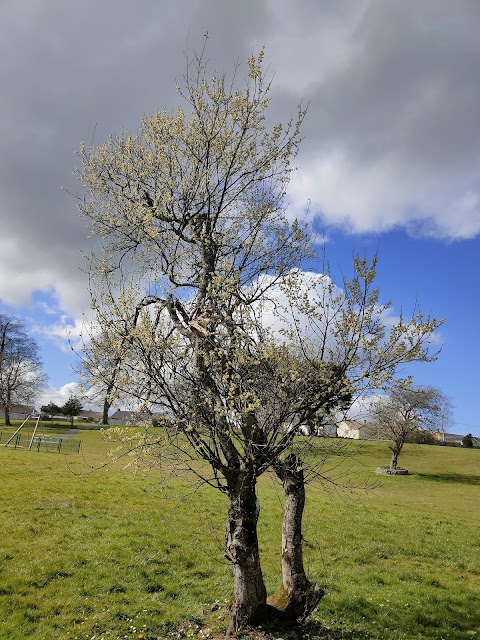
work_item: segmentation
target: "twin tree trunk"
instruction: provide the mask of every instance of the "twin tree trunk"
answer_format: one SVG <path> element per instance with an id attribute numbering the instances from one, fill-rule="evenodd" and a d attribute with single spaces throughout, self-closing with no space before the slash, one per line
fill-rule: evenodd
<path id="1" fill-rule="evenodd" d="M 266 590 L 262 574 L 258 544 L 257 526 L 260 510 L 256 493 L 256 476 L 240 472 L 230 486 L 229 496 L 230 500 L 227 521 L 227 557 L 232 562 L 234 578 L 234 593 L 228 635 L 243 627 L 269 621 L 291 624 L 304 621 L 316 607 L 325 592 L 316 584 L 310 582 L 306 576 L 303 564 L 302 539 L 302 520 L 305 501 L 305 487 L 303 470 L 297 457 L 292 454 L 287 459 L 276 464 L 275 471 L 283 485 L 285 493 L 284 515 L 282 529 L 282 585 L 267 603 Z"/>

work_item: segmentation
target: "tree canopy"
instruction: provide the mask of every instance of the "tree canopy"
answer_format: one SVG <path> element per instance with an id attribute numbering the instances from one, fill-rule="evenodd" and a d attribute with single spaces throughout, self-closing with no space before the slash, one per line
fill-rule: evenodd
<path id="1" fill-rule="evenodd" d="M 263 52 L 248 60 L 246 78 L 240 79 L 237 66 L 231 79 L 209 70 L 204 55 L 192 55 L 179 94 L 183 105 L 174 113 L 159 112 L 142 120 L 138 133 L 113 136 L 100 148 L 81 147 L 78 175 L 85 189 L 78 204 L 102 250 L 89 258 L 88 267 L 95 321 L 86 355 L 93 381 L 114 380 L 112 394 L 122 392 L 142 409 L 159 408 L 166 416 L 164 433 L 171 451 L 204 480 L 229 496 L 225 555 L 233 565 L 234 585 L 230 632 L 271 614 L 301 620 L 316 606 L 324 591 L 308 580 L 303 567 L 301 533 L 306 477 L 301 455 L 295 445 L 302 424 L 321 422 L 369 388 L 388 388 L 400 363 L 433 360 L 429 341 L 439 322 L 418 313 L 387 330 L 383 317 L 390 304 L 382 305 L 374 282 L 376 262 L 355 257 L 352 276 L 336 287 L 326 272 L 309 279 L 300 267 L 315 254 L 309 227 L 287 216 L 285 194 L 298 146 L 305 111 L 301 106 L 289 123 L 266 126 L 271 86 L 263 72 Z M 257 527 L 259 508 L 256 490 L 257 478 L 270 469 L 277 475 L 285 490 L 285 514 L 282 532 L 282 595 L 282 611 L 268 604 L 258 550 Z M 165 444 L 156 433 L 136 440 L 138 448 L 159 465 L 166 463 Z M 109 379 L 98 363 L 105 363 L 105 352 L 115 364 L 115 375 Z M 209 466 L 194 463 L 199 459 Z"/>
<path id="2" fill-rule="evenodd" d="M 438 389 L 434 387 L 422 387 L 394 385 L 388 395 L 378 397 L 372 404 L 372 415 L 384 437 L 392 441 L 390 448 L 392 452 L 390 467 L 393 470 L 397 469 L 399 456 L 404 444 L 411 435 L 419 432 L 430 433 L 441 432 L 444 428 L 444 424 L 450 414 L 451 410 L 449 399 Z"/>
<path id="3" fill-rule="evenodd" d="M 0 313 L 0 404 L 5 410 L 5 425 L 10 425 L 10 408 L 13 404 L 30 402 L 34 401 L 46 380 L 46 376 L 42 371 L 42 364 L 37 343 L 27 335 L 25 324 L 21 319 Z"/>
<path id="4" fill-rule="evenodd" d="M 52 420 L 54 416 L 62 413 L 62 409 L 56 404 L 52 402 L 48 403 L 48 404 L 41 407 L 41 412 L 42 412 L 48 415 Z"/>
<path id="5" fill-rule="evenodd" d="M 77 397 L 72 394 L 69 398 L 61 408 L 62 414 L 70 418 L 70 421 L 72 425 L 75 417 L 79 415 L 83 407 L 81 400 Z"/>

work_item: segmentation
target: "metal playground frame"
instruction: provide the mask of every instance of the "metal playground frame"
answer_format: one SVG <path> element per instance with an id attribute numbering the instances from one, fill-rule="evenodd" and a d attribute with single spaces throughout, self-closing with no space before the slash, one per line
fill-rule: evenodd
<path id="1" fill-rule="evenodd" d="M 29 414 L 21 424 L 3 445 L 5 448 L 11 444 L 16 448 L 26 446 L 30 450 L 35 447 L 38 452 L 42 448 L 48 452 L 60 452 L 63 450 L 64 453 L 79 453 L 81 448 L 81 440 L 69 440 L 59 437 L 50 437 L 43 435 L 36 436 L 41 417 L 40 414 Z M 30 420 L 34 420 L 34 425 L 32 434 L 30 438 L 22 438 L 21 431 Z"/>

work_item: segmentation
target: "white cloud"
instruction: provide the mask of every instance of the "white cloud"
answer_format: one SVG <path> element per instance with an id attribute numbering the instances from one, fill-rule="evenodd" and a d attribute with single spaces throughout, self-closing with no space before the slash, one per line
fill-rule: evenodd
<path id="1" fill-rule="evenodd" d="M 51 402 L 55 403 L 58 406 L 62 406 L 72 396 L 82 397 L 82 389 L 78 382 L 70 382 L 65 384 L 58 389 L 50 385 L 44 388 L 36 403 L 38 407 L 49 404 Z"/>
<path id="2" fill-rule="evenodd" d="M 76 352 L 80 351 L 84 343 L 84 338 L 88 339 L 88 335 L 83 320 L 77 319 L 71 319 L 69 316 L 63 315 L 58 323 L 50 325 L 37 325 L 33 328 L 34 332 L 42 335 L 48 339 L 52 340 L 57 347 L 61 349 L 64 353 L 69 353 L 72 349 Z"/>
<path id="3" fill-rule="evenodd" d="M 85 408 L 88 408 L 94 410 L 100 410 L 101 408 L 98 403 L 98 399 L 94 398 L 94 392 L 90 390 L 85 390 L 77 381 L 71 381 L 58 388 L 48 384 L 42 391 L 36 402 L 36 407 L 38 408 L 51 402 L 55 403 L 58 406 L 62 406 L 72 396 L 79 397 Z"/>
<path id="4" fill-rule="evenodd" d="M 374 400 L 379 397 L 378 394 L 373 394 L 368 396 L 366 395 L 362 395 L 355 399 L 347 413 L 345 417 L 348 419 L 355 420 L 362 422 L 364 421 L 369 422 L 371 419 L 371 405 Z"/>
<path id="5" fill-rule="evenodd" d="M 449 240 L 471 239 L 480 233 L 480 199 L 477 191 L 472 190 L 473 184 L 464 184 L 448 193 L 441 193 L 441 187 L 431 180 L 420 184 L 418 176 L 410 175 L 404 169 L 402 182 L 402 167 L 393 164 L 391 159 L 380 157 L 377 164 L 361 166 L 353 165 L 341 152 L 334 152 L 329 156 L 319 154 L 292 176 L 289 192 L 292 203 L 292 215 L 297 215 L 305 206 L 305 195 L 309 194 L 311 201 L 311 216 L 320 215 L 326 223 L 341 226 L 354 233 L 382 232 L 401 227 L 407 228 L 412 233 Z"/>
<path id="6" fill-rule="evenodd" d="M 329 276 L 312 272 L 299 270 L 292 270 L 287 278 L 271 285 L 274 280 L 274 276 L 264 275 L 259 281 L 259 287 L 266 290 L 266 294 L 254 307 L 258 319 L 263 327 L 272 331 L 274 335 L 281 338 L 286 332 L 297 331 L 308 340 L 311 339 L 313 329 L 312 324 L 304 313 L 299 312 L 291 295 L 295 296 L 300 301 L 305 295 L 308 300 L 320 313 L 324 311 L 326 315 L 333 310 L 331 301 L 342 294 L 341 290 L 334 284 Z M 289 288 L 292 294 L 286 293 Z"/>

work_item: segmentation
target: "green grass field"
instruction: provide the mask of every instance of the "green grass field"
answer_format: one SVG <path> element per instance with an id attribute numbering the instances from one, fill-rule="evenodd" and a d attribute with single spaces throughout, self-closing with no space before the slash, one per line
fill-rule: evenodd
<path id="1" fill-rule="evenodd" d="M 226 498 L 207 487 L 196 488 L 187 478 L 140 477 L 119 463 L 92 473 L 81 456 L 36 452 L 0 447 L 0 639 L 52 639 L 183 638 L 199 626 L 212 623 L 211 604 L 229 598 L 232 586 L 229 566 L 223 556 L 223 536 Z M 313 618 L 330 629 L 329 637 L 352 639 L 460 639 L 480 637 L 480 451 L 407 444 L 400 463 L 413 473 L 406 477 L 385 477 L 373 494 L 360 494 L 354 499 L 342 499 L 313 486 L 309 488 L 304 531 L 306 561 L 310 575 L 328 590 Z M 259 530 L 266 585 L 271 593 L 279 584 L 280 531 L 282 512 L 282 493 L 272 478 L 267 477 L 259 484 L 262 507 Z M 374 468 L 389 461 L 386 443 L 363 443 L 354 461 L 359 476 L 375 482 Z M 108 447 L 98 431 L 81 432 L 85 460 L 95 467 L 108 459 Z M 201 638 L 210 635 L 204 625 Z"/>

